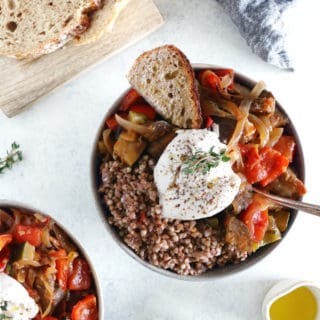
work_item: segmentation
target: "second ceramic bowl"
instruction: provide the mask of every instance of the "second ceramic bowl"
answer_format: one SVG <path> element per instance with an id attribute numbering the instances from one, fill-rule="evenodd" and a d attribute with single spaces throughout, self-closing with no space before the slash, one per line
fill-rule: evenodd
<path id="1" fill-rule="evenodd" d="M 88 255 L 81 244 L 71 233 L 71 232 L 54 219 L 46 214 L 30 206 L 23 204 L 14 201 L 0 200 L 0 209 L 5 210 L 16 209 L 28 215 L 33 215 L 34 213 L 38 213 L 45 217 L 50 217 L 51 220 L 53 220 L 55 225 L 57 225 L 60 231 L 61 232 L 66 235 L 66 237 L 72 246 L 76 247 L 77 250 L 80 254 L 87 262 L 89 265 L 93 281 L 92 288 L 92 293 L 94 292 L 96 296 L 97 301 L 98 313 L 98 320 L 104 320 L 104 311 L 102 295 L 102 291 L 100 286 L 100 282 L 97 274 L 95 271 L 94 266 L 90 259 Z M 12 252 L 13 256 L 16 252 Z"/>

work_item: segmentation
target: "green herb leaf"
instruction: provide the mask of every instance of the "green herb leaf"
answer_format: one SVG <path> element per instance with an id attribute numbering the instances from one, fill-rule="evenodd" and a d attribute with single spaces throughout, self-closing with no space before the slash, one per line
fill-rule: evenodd
<path id="1" fill-rule="evenodd" d="M 6 152 L 8 153 L 6 155 L 4 158 L 0 158 L 0 173 L 4 173 L 2 172 L 6 169 L 11 169 L 13 165 L 14 164 L 20 161 L 22 161 L 23 158 L 22 151 L 19 150 L 20 146 L 15 142 L 13 142 L 11 146 L 11 150 Z"/>
<path id="2" fill-rule="evenodd" d="M 4 302 L 0 304 L 0 308 L 2 311 L 6 311 L 7 309 L 7 303 L 8 305 L 7 301 L 2 301 Z"/>
<path id="3" fill-rule="evenodd" d="M 211 147 L 208 152 L 204 152 L 199 150 L 196 150 L 189 158 L 184 161 L 184 167 L 182 171 L 185 174 L 191 174 L 195 172 L 202 172 L 203 174 L 207 174 L 211 169 L 216 167 L 220 164 L 221 160 L 222 162 L 226 162 L 230 160 L 230 158 L 226 155 L 225 150 L 223 150 L 219 153 L 217 153 L 213 151 L 214 147 Z"/>

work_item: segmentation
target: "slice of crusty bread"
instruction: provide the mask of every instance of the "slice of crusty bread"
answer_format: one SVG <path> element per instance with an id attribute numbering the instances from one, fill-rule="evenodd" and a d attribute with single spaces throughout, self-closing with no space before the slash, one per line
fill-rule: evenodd
<path id="1" fill-rule="evenodd" d="M 74 45 L 82 45 L 90 43 L 95 41 L 102 37 L 106 32 L 111 32 L 118 17 L 122 10 L 126 7 L 130 0 L 106 0 L 102 2 L 102 8 L 92 14 L 90 28 L 85 32 L 78 37 L 74 38 Z"/>
<path id="2" fill-rule="evenodd" d="M 89 13 L 99 8 L 101 0 L 10 0 L 0 0 L 0 55 L 12 56 L 20 59 L 25 58 L 32 59 L 53 51 L 64 45 L 76 36 L 84 32 L 90 25 Z"/>
<path id="3" fill-rule="evenodd" d="M 179 49 L 172 45 L 166 45 L 146 52 L 137 58 L 127 77 L 130 83 L 157 111 L 160 114 L 174 125 L 183 128 L 200 128 L 202 123 L 199 95 L 196 86 L 195 76 L 192 68 L 187 58 Z"/>

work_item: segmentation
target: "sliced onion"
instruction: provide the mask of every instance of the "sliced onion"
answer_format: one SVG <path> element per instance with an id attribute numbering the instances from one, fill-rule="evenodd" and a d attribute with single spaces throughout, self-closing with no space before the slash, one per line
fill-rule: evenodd
<path id="1" fill-rule="evenodd" d="M 249 96 L 250 94 L 250 90 L 246 87 L 240 84 L 235 82 L 234 85 L 235 90 L 239 92 L 240 95 L 245 96 Z"/>
<path id="2" fill-rule="evenodd" d="M 42 318 L 43 318 L 50 314 L 52 310 L 53 305 L 54 291 L 54 281 L 44 276 L 46 275 L 42 274 L 41 274 L 36 278 L 35 283 L 35 287 L 36 287 L 40 297 L 39 304 L 41 314 Z"/>
<path id="3" fill-rule="evenodd" d="M 242 135 L 245 123 L 247 120 L 249 113 L 250 108 L 252 101 L 247 99 L 246 99 L 242 101 L 239 107 L 240 112 L 241 110 L 242 115 L 241 119 L 237 122 L 235 129 L 230 140 L 229 139 L 228 148 L 229 149 L 235 146 L 239 141 Z"/>
<path id="4" fill-rule="evenodd" d="M 266 87 L 265 83 L 263 81 L 259 81 L 252 90 L 251 89 L 250 96 L 253 98 L 258 98 L 263 91 Z"/>
<path id="5" fill-rule="evenodd" d="M 29 266 L 32 267 L 40 267 L 41 265 L 38 261 L 32 260 L 21 260 L 23 259 L 19 260 L 13 263 L 13 266 L 18 270 L 22 269 Z"/>
<path id="6" fill-rule="evenodd" d="M 125 129 L 129 131 L 132 130 L 142 135 L 147 134 L 151 134 L 152 132 L 153 131 L 149 128 L 143 125 L 139 125 L 131 122 L 123 118 L 116 114 L 115 113 L 115 118 L 119 125 Z"/>
<path id="7" fill-rule="evenodd" d="M 27 270 L 28 274 L 27 272 L 26 282 L 29 287 L 33 287 L 33 285 L 37 275 L 36 271 L 32 268 L 30 268 Z"/>
<path id="8" fill-rule="evenodd" d="M 283 128 L 273 128 L 273 129 L 270 133 L 270 137 L 268 142 L 267 145 L 269 147 L 273 147 L 278 141 L 282 135 L 284 130 Z"/>
<path id="9" fill-rule="evenodd" d="M 230 73 L 226 74 L 226 75 L 222 77 L 221 82 L 221 87 L 224 91 L 225 90 L 231 85 L 233 80 L 233 76 Z"/>
<path id="10" fill-rule="evenodd" d="M 264 116 L 259 116 L 259 117 L 264 123 L 266 127 L 269 131 L 269 134 L 272 130 L 272 127 L 271 122 L 269 118 L 270 117 Z"/>
<path id="11" fill-rule="evenodd" d="M 227 154 L 229 158 L 230 156 L 231 163 L 235 163 L 236 165 L 237 171 L 243 171 L 244 166 L 241 154 L 240 149 L 238 145 L 239 144 L 235 144 L 232 148 L 228 149 L 228 153 Z"/>
<path id="12" fill-rule="evenodd" d="M 231 114 L 219 108 L 218 104 L 215 102 L 211 100 L 204 100 L 201 105 L 202 105 L 202 110 L 204 114 L 204 115 L 209 116 L 207 115 L 214 116 L 218 116 L 218 117 L 234 119 L 235 118 L 234 115 Z"/>
<path id="13" fill-rule="evenodd" d="M 53 305 L 56 306 L 64 299 L 66 295 L 66 291 L 63 290 L 59 287 L 54 293 L 53 301 Z"/>
<path id="14" fill-rule="evenodd" d="M 264 122 L 258 117 L 252 114 L 249 115 L 249 120 L 254 124 L 259 134 L 260 142 L 260 147 L 264 147 L 267 143 L 269 140 L 269 131 L 266 126 Z"/>
<path id="15" fill-rule="evenodd" d="M 230 101 L 224 100 L 220 100 L 219 103 L 222 107 L 223 109 L 227 111 L 231 114 L 238 120 L 240 120 L 242 117 L 242 113 L 240 107 L 239 107 L 234 103 Z"/>
<path id="16" fill-rule="evenodd" d="M 22 215 L 21 211 L 16 209 L 12 209 L 14 220 L 14 225 L 17 225 L 21 223 L 21 215 Z"/>
<path id="17" fill-rule="evenodd" d="M 26 270 L 22 269 L 18 270 L 16 275 L 15 276 L 16 280 L 18 280 L 18 282 L 23 283 L 25 282 L 26 278 Z"/>
<path id="18" fill-rule="evenodd" d="M 34 217 L 42 223 L 45 223 L 46 222 L 48 218 L 39 213 L 34 213 Z"/>
<path id="19" fill-rule="evenodd" d="M 50 233 L 49 228 L 45 227 L 47 228 L 43 228 L 41 236 L 42 243 L 46 246 L 45 247 L 49 248 L 51 246 L 50 237 Z"/>

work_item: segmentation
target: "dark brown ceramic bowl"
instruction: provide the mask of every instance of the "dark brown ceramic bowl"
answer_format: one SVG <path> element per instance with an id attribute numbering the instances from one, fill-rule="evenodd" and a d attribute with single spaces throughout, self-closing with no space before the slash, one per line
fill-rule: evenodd
<path id="1" fill-rule="evenodd" d="M 120 103 L 129 90 L 128 88 L 110 108 L 104 118 L 96 136 L 92 151 L 91 164 L 91 176 L 92 188 L 95 198 L 96 205 L 100 213 L 104 218 L 107 230 L 115 241 L 124 251 L 141 264 L 163 275 L 182 280 L 206 280 L 219 278 L 245 270 L 259 262 L 273 251 L 283 240 L 291 228 L 296 218 L 297 211 L 292 210 L 287 230 L 283 233 L 282 240 L 261 248 L 245 260 L 239 264 L 229 264 L 225 266 L 214 268 L 198 276 L 183 276 L 167 270 L 156 267 L 142 259 L 131 250 L 122 240 L 115 228 L 109 225 L 106 218 L 110 214 L 107 207 L 103 202 L 97 190 L 100 184 L 99 171 L 99 161 L 97 145 L 105 125 L 106 119 L 116 111 Z M 297 133 L 294 126 L 284 108 L 277 101 L 276 106 L 289 120 L 289 124 L 286 126 L 285 133 L 294 136 L 296 143 L 296 150 L 293 165 L 297 172 L 299 178 L 304 182 L 305 174 L 304 159 L 301 144 Z M 250 89 L 254 87 L 257 82 L 241 74 L 236 72 L 234 81 Z M 194 71 L 199 71 L 205 69 L 221 68 L 222 67 L 206 64 L 193 64 Z"/>
<path id="2" fill-rule="evenodd" d="M 71 241 L 76 247 L 88 263 L 89 264 L 97 296 L 97 301 L 99 317 L 97 318 L 100 320 L 104 320 L 104 308 L 102 296 L 102 291 L 100 286 L 100 282 L 98 276 L 90 259 L 81 244 L 67 229 L 54 219 L 50 215 L 50 218 L 54 221 L 59 228 L 68 236 Z M 35 213 L 39 213 L 45 216 L 49 216 L 46 214 L 30 206 L 14 201 L 0 200 L 0 209 L 6 209 L 15 208 L 31 214 Z"/>

